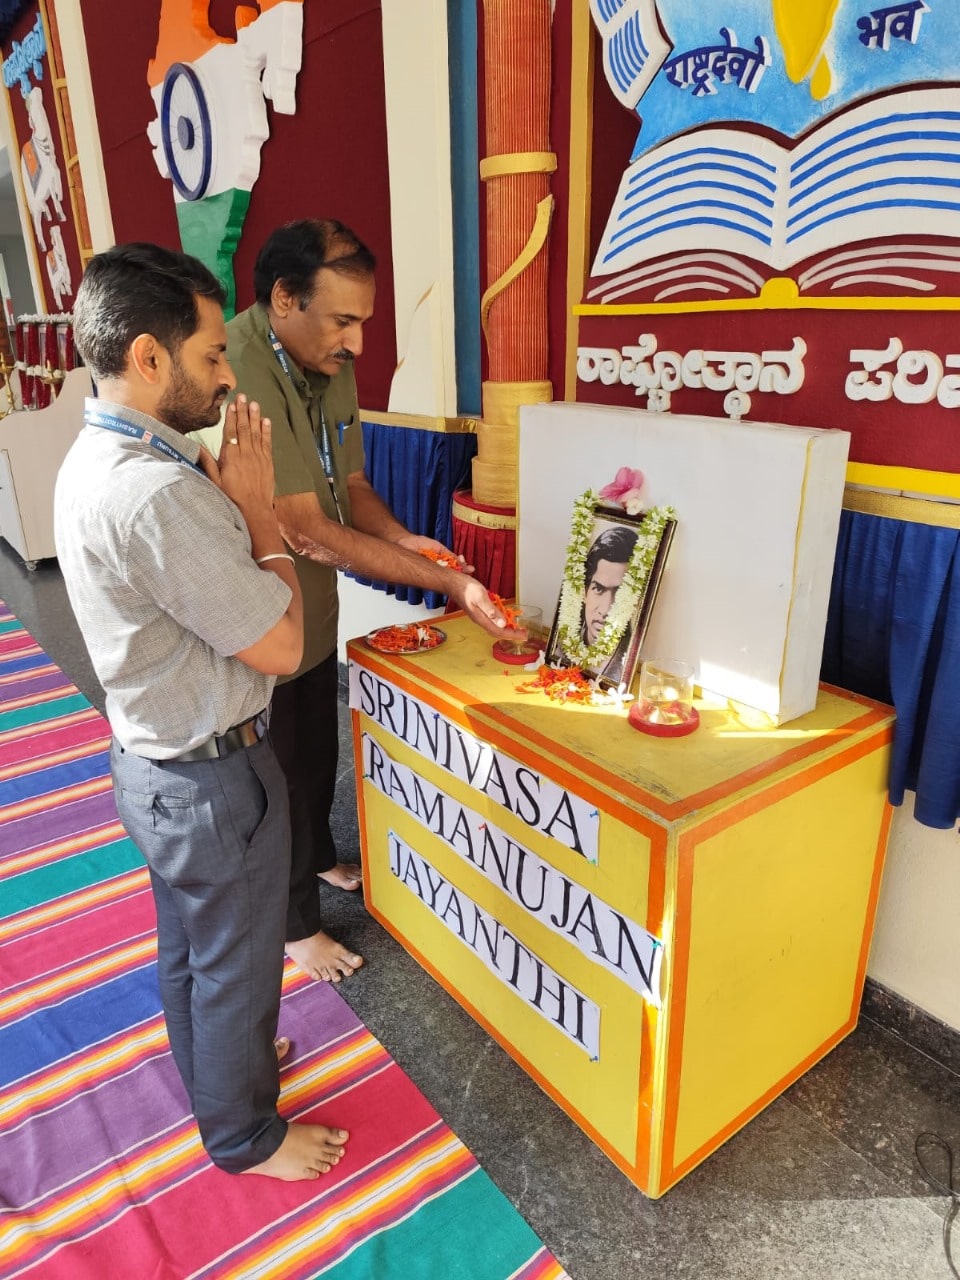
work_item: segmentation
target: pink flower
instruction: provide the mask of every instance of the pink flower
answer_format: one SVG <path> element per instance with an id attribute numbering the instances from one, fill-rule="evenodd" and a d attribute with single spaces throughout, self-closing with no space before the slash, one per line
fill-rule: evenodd
<path id="1" fill-rule="evenodd" d="M 599 490 L 599 498 L 624 507 L 629 514 L 636 514 L 643 508 L 640 494 L 644 481 L 644 477 L 641 471 L 627 467 L 621 467 L 617 472 L 614 480 Z"/>

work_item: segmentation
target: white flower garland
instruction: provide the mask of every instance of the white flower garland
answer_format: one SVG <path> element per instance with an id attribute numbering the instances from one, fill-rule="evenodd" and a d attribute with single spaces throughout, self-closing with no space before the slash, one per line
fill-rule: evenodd
<path id="1" fill-rule="evenodd" d="M 560 599 L 558 626 L 559 648 L 582 668 L 597 668 L 614 654 L 632 618 L 647 586 L 667 521 L 675 518 L 675 510 L 670 506 L 653 508 L 647 513 L 639 527 L 637 540 L 609 612 L 594 643 L 586 646 L 581 636 L 581 614 L 585 590 L 585 563 L 592 541 L 596 494 L 589 489 L 575 502 Z"/>

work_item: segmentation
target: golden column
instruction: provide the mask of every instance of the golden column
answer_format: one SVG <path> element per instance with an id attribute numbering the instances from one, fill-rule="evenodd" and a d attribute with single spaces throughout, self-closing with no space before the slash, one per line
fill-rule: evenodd
<path id="1" fill-rule="evenodd" d="M 553 206 L 549 176 L 557 166 L 549 142 L 551 63 L 551 0 L 483 0 L 487 156 L 479 167 L 486 190 L 487 288 L 481 303 L 481 319 L 488 350 L 488 381 L 483 384 L 483 418 L 478 430 L 478 455 L 473 464 L 473 499 L 484 505 L 515 509 L 517 497 L 518 406 L 553 399 L 552 386 L 548 379 L 548 266 L 546 249 Z"/>

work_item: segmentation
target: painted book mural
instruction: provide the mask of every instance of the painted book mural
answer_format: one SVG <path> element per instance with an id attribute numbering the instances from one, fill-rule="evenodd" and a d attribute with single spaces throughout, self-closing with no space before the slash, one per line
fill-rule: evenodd
<path id="1" fill-rule="evenodd" d="M 960 6 L 952 0 L 916 0 L 870 9 L 868 0 L 712 0 L 589 0 L 610 93 L 637 117 L 638 137 L 603 227 L 594 229 L 595 250 L 580 312 L 578 398 L 665 408 L 850 428 L 855 460 L 944 471 L 960 470 L 960 453 L 949 411 L 960 406 L 960 348 L 944 313 L 956 309 L 960 287 Z"/>

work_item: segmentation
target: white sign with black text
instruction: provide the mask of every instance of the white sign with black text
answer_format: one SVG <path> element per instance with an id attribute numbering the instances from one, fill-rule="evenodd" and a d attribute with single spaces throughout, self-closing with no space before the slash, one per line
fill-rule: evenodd
<path id="1" fill-rule="evenodd" d="M 600 1008 L 568 983 L 527 948 L 497 920 L 481 908 L 461 890 L 452 885 L 424 858 L 392 831 L 388 834 L 391 872 L 456 936 L 481 960 L 486 967 L 528 1005 L 596 1060 L 599 1056 Z"/>
<path id="2" fill-rule="evenodd" d="M 659 941 L 643 927 L 623 915 L 478 814 L 392 758 L 378 741 L 365 732 L 362 736 L 363 777 L 504 892 L 508 897 L 551 931 L 569 940 L 584 956 L 613 973 L 652 1004 L 660 1005 L 660 972 L 663 950 Z"/>
<path id="3" fill-rule="evenodd" d="M 600 815 L 595 806 L 478 739 L 431 707 L 355 663 L 349 666 L 349 708 L 359 710 L 405 744 L 505 808 L 530 827 L 554 839 L 595 864 L 598 858 Z"/>

